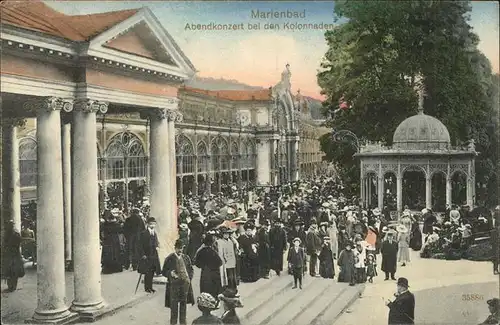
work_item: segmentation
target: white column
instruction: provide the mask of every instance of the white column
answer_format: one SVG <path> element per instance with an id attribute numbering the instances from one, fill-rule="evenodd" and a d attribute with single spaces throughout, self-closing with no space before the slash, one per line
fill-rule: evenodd
<path id="1" fill-rule="evenodd" d="M 62 125 L 62 159 L 63 181 L 64 227 L 65 255 L 65 261 L 72 261 L 72 221 L 71 198 L 71 133 L 70 135 L 71 127 L 71 123 L 66 123 Z"/>
<path id="2" fill-rule="evenodd" d="M 398 215 L 401 211 L 402 213 L 402 176 L 398 173 L 396 181 L 397 181 L 396 188 L 397 186 L 397 205 Z"/>
<path id="3" fill-rule="evenodd" d="M 447 174 L 446 181 L 446 203 L 447 205 L 451 205 L 452 203 L 452 190 L 451 179 Z"/>
<path id="4" fill-rule="evenodd" d="M 425 191 L 426 199 L 426 208 L 428 209 L 432 209 L 432 197 L 431 193 L 432 193 L 431 189 L 432 185 L 432 180 L 431 175 L 426 175 L 426 187 Z"/>
<path id="5" fill-rule="evenodd" d="M 271 148 L 271 140 L 261 139 L 257 139 L 257 167 L 255 171 L 256 173 L 257 183 L 262 185 L 265 184 L 276 184 L 278 180 L 278 173 L 274 174 L 274 180 L 271 180 L 270 175 L 271 177 L 271 162 L 274 161 L 274 156 L 272 157 L 270 156 L 275 148 Z"/>
<path id="6" fill-rule="evenodd" d="M 473 206 L 473 186 L 474 186 L 472 177 L 471 176 L 467 176 L 467 186 L 466 190 L 467 198 L 467 204 L 472 210 Z"/>
<path id="7" fill-rule="evenodd" d="M 170 110 L 171 116 L 168 121 L 168 130 L 169 134 L 168 141 L 171 145 L 171 149 L 169 152 L 169 160 L 171 176 L 171 180 L 170 184 L 171 188 L 170 206 L 171 210 L 170 218 L 171 226 L 169 229 L 168 240 L 168 252 L 174 252 L 174 243 L 178 236 L 178 223 L 177 225 L 178 217 L 177 190 L 177 172 L 175 140 L 175 123 L 179 123 L 182 122 L 183 118 L 182 114 L 177 110 Z M 180 182 L 183 181 L 181 176 Z"/>
<path id="8" fill-rule="evenodd" d="M 19 143 L 17 135 L 18 126 L 23 124 L 25 120 L 9 119 L 6 118 L 3 122 L 3 136 L 5 143 L 3 150 L 2 175 L 3 173 L 3 194 L 4 214 L 7 220 L 14 220 L 14 227 L 17 231 L 21 231 L 21 207 L 20 184 L 19 148 Z"/>
<path id="9" fill-rule="evenodd" d="M 362 202 L 362 206 L 364 207 L 366 206 L 365 191 L 365 185 L 366 181 L 365 177 L 361 177 L 361 180 L 360 185 L 361 183 L 360 190 L 360 194 Z"/>
<path id="10" fill-rule="evenodd" d="M 37 305 L 34 316 L 34 321 L 50 322 L 63 320 L 71 316 L 65 301 L 66 296 L 64 258 L 64 226 L 62 174 L 60 110 L 72 111 L 72 101 L 55 98 L 50 98 L 33 104 L 38 106 L 36 131 L 37 139 L 37 161 L 38 167 L 37 190 Z"/>
<path id="11" fill-rule="evenodd" d="M 73 230 L 75 243 L 74 248 L 74 299 L 72 305 L 72 310 L 87 314 L 96 312 L 104 306 L 101 290 L 101 260 L 99 236 L 99 202 L 98 175 L 96 137 L 96 112 L 106 113 L 107 109 L 106 103 L 85 99 L 78 99 L 75 104 L 75 109 L 73 119 L 73 158 L 72 165 L 73 187 L 72 191 L 73 199 L 73 220 L 74 226 Z"/>
<path id="12" fill-rule="evenodd" d="M 384 190 L 384 180 L 383 176 L 379 176 L 378 179 L 378 194 L 377 192 L 378 198 L 378 207 L 381 211 L 383 208 Z"/>
<path id="13" fill-rule="evenodd" d="M 159 242 L 159 257 L 161 262 L 166 257 L 169 251 L 169 238 L 174 226 L 171 204 L 173 196 L 171 182 L 177 181 L 172 176 L 170 161 L 170 152 L 175 152 L 175 144 L 172 144 L 169 138 L 169 125 L 168 120 L 174 118 L 174 114 L 171 110 L 165 109 L 155 109 L 151 116 L 150 131 L 150 188 L 151 192 L 150 199 L 150 216 L 155 218 L 157 223 L 157 230 Z"/>
<path id="14" fill-rule="evenodd" d="M 452 202 L 452 196 L 451 173 L 450 165 L 448 162 L 447 166 L 446 181 L 446 204 L 451 206 Z"/>

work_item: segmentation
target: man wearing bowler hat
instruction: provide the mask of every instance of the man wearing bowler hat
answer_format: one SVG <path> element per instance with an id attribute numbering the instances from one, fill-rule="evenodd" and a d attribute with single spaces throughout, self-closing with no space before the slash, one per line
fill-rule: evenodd
<path id="1" fill-rule="evenodd" d="M 175 252 L 171 254 L 165 259 L 162 270 L 162 274 L 169 280 L 166 285 L 165 300 L 165 307 L 170 308 L 171 310 L 170 324 L 175 325 L 179 319 L 179 324 L 186 324 L 187 307 L 187 303 L 195 304 L 191 282 L 194 272 L 189 256 L 182 253 L 184 248 L 184 242 L 178 238 L 174 245 Z"/>
<path id="2" fill-rule="evenodd" d="M 488 307 L 490 314 L 484 322 L 479 325 L 499 324 L 500 322 L 500 299 L 496 298 L 492 298 L 494 299 L 490 299 L 487 301 Z"/>
<path id="3" fill-rule="evenodd" d="M 415 296 L 407 289 L 409 288 L 408 279 L 402 277 L 397 280 L 397 292 L 394 294 L 396 298 L 393 302 L 389 301 L 385 304 L 390 308 L 388 322 L 389 325 L 407 325 L 414 324 Z"/>
<path id="4" fill-rule="evenodd" d="M 154 293 L 153 284 L 153 277 L 155 273 L 160 275 L 161 271 L 158 254 L 159 242 L 157 234 L 155 230 L 156 224 L 155 218 L 151 217 L 147 219 L 147 229 L 140 233 L 140 239 L 139 248 L 141 259 L 138 268 L 138 273 L 144 274 L 144 283 L 145 291 L 149 293 Z"/>

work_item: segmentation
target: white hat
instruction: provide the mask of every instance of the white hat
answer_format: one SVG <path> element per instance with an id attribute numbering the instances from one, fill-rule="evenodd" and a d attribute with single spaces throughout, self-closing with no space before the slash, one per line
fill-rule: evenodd
<path id="1" fill-rule="evenodd" d="M 341 210 L 345 212 L 349 211 L 349 207 L 347 206 L 346 206 Z"/>
<path id="2" fill-rule="evenodd" d="M 407 233 L 408 231 L 407 227 L 401 224 L 399 224 L 396 228 L 397 232 L 402 233 Z"/>
<path id="3" fill-rule="evenodd" d="M 423 214 L 426 214 L 428 211 L 429 210 L 425 208 L 421 210 L 422 215 Z"/>
<path id="4" fill-rule="evenodd" d="M 381 213 L 380 209 L 376 208 L 372 210 L 372 213 L 376 216 L 382 215 L 381 214 Z"/>
<path id="5" fill-rule="evenodd" d="M 322 207 L 327 208 L 331 207 L 330 206 L 330 204 L 326 202 L 325 201 L 322 205 Z"/>

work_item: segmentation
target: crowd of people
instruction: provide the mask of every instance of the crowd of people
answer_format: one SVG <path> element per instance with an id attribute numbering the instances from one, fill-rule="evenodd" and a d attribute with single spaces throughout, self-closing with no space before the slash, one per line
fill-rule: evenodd
<path id="1" fill-rule="evenodd" d="M 239 322 L 234 309 L 242 306 L 238 293 L 239 282 L 254 282 L 262 278 L 267 280 L 273 272 L 278 276 L 291 276 L 292 288 L 300 290 L 305 284 L 303 280 L 306 275 L 345 282 L 352 286 L 367 282 L 372 283 L 381 269 L 385 281 L 394 280 L 398 266 L 404 267 L 410 263 L 410 249 L 420 252 L 422 258 L 462 259 L 473 245 L 487 235 L 498 250 L 498 239 L 495 235 L 491 213 L 477 209 L 470 211 L 451 205 L 442 217 L 427 208 L 414 215 L 406 206 L 400 218 L 393 220 L 387 208 L 380 210 L 376 208 L 363 209 L 356 197 L 344 197 L 342 183 L 332 178 L 320 177 L 316 180 L 300 181 L 280 186 L 267 186 L 239 189 L 235 186 L 226 186 L 223 192 L 200 196 L 191 194 L 184 196 L 178 209 L 178 238 L 175 244 L 175 251 L 167 257 L 161 267 L 157 250 L 159 241 L 155 229 L 157 220 L 149 214 L 149 204 L 147 198 L 126 209 L 117 205 L 103 212 L 101 219 L 102 272 L 108 274 L 130 269 L 145 275 L 144 291 L 153 293 L 153 275 L 164 275 L 168 280 L 164 306 L 171 308 L 171 324 L 185 323 L 187 304 L 197 302 L 202 315 L 195 324 L 235 324 Z M 193 278 L 193 265 L 201 269 L 200 286 L 201 295 L 195 299 L 191 282 Z M 9 289 L 15 290 L 17 278 L 24 274 L 18 264 L 10 263 L 11 273 Z M 222 320 L 211 314 L 221 302 L 224 306 L 225 313 Z M 498 252 L 493 254 L 494 272 L 498 272 Z M 13 235 L 7 238 L 14 247 L 20 237 Z M 500 226 L 497 207 L 495 226 Z M 405 281 L 401 279 L 397 285 L 404 289 Z M 23 235 L 34 237 L 26 228 Z"/>

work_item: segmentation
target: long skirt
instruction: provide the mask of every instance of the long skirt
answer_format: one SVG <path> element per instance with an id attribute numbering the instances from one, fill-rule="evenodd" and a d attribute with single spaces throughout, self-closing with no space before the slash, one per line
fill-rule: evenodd
<path id="1" fill-rule="evenodd" d="M 242 261 L 240 273 L 240 280 L 243 282 L 255 282 L 260 278 L 259 273 L 259 263 L 258 259 L 254 259 L 246 257 L 242 257 Z"/>
<path id="2" fill-rule="evenodd" d="M 398 254 L 398 262 L 404 263 L 409 262 L 410 262 L 410 252 L 409 247 L 399 247 Z"/>
<path id="3" fill-rule="evenodd" d="M 367 279 L 366 273 L 366 269 L 364 267 L 362 268 L 356 268 L 355 275 L 356 273 L 356 283 L 365 283 Z"/>

